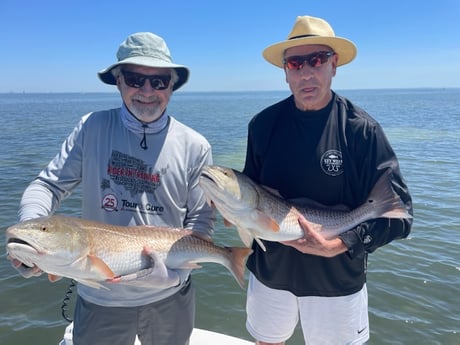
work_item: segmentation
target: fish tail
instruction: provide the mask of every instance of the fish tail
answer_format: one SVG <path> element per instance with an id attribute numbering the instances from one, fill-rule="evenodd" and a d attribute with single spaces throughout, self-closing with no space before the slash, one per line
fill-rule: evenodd
<path id="1" fill-rule="evenodd" d="M 228 247 L 227 249 L 230 254 L 230 267 L 227 267 L 233 275 L 237 281 L 241 288 L 244 288 L 244 281 L 245 265 L 247 258 L 252 252 L 251 248 L 235 247 Z"/>
<path id="2" fill-rule="evenodd" d="M 387 172 L 380 177 L 373 189 L 368 199 L 368 204 L 374 204 L 375 209 L 378 217 L 388 218 L 407 219 L 412 218 L 405 206 L 399 195 L 395 193 L 392 187 L 390 177 L 391 172 Z"/>

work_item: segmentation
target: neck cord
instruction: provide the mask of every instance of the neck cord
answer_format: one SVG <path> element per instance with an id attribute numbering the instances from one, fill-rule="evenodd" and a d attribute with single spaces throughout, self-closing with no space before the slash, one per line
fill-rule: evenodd
<path id="1" fill-rule="evenodd" d="M 146 128 L 149 126 L 144 123 L 142 124 L 143 130 L 143 138 L 140 143 L 141 148 L 145 150 L 147 150 L 148 147 L 146 141 Z"/>
<path id="2" fill-rule="evenodd" d="M 169 116 L 166 111 L 156 120 L 152 122 L 147 123 L 140 120 L 134 115 L 130 112 L 123 102 L 120 113 L 121 118 L 124 125 L 128 130 L 134 133 L 142 135 L 142 139 L 140 145 L 142 149 L 147 150 L 148 148 L 146 138 L 146 134 L 153 134 L 158 133 L 165 128 L 168 124 Z"/>

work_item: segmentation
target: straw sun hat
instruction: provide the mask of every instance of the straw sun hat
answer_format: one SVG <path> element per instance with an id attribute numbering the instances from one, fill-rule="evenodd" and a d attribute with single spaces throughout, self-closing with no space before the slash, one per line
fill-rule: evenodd
<path id="1" fill-rule="evenodd" d="M 330 47 L 338 56 L 338 66 L 346 64 L 352 61 L 356 55 L 357 51 L 356 46 L 349 40 L 336 36 L 331 26 L 324 19 L 308 16 L 298 16 L 292 29 L 286 41 L 279 42 L 268 47 L 263 51 L 263 55 L 266 60 L 276 66 L 283 68 L 283 60 L 285 50 L 292 47 L 304 45 L 325 45 Z"/>
<path id="2" fill-rule="evenodd" d="M 116 85 L 116 80 L 112 73 L 112 69 L 119 65 L 127 64 L 131 64 L 148 67 L 163 68 L 171 68 L 175 69 L 178 75 L 178 79 L 172 90 L 176 90 L 186 83 L 190 74 L 189 69 L 185 66 L 172 63 L 170 52 L 165 41 L 160 37 L 152 33 L 146 32 L 140 32 L 131 35 L 120 45 L 117 54 L 117 62 L 97 73 L 99 77 L 105 84 Z"/>

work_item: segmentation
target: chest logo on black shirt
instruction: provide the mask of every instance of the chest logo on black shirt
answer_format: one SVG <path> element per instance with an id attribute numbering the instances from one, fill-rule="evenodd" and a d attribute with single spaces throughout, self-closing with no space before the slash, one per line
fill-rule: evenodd
<path id="1" fill-rule="evenodd" d="M 337 176 L 342 174 L 343 172 L 343 167 L 342 154 L 340 151 L 336 150 L 328 150 L 321 156 L 321 160 L 320 164 L 323 171 L 328 175 L 333 176 Z"/>

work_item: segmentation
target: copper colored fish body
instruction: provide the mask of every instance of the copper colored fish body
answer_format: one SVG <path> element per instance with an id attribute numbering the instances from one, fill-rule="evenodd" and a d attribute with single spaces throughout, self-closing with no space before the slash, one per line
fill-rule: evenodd
<path id="1" fill-rule="evenodd" d="M 150 247 L 164 262 L 169 269 L 191 269 L 200 268 L 199 263 L 211 262 L 221 264 L 231 272 L 241 287 L 244 285 L 244 262 L 251 251 L 246 248 L 216 246 L 213 242 L 194 236 L 190 230 L 175 228 L 148 226 L 115 226 L 72 217 L 53 215 L 23 222 L 7 228 L 7 254 L 29 266 L 37 266 L 49 275 L 51 281 L 59 277 L 68 277 L 90 286 L 99 287 L 99 282 L 119 276 L 134 273 L 149 267 L 151 261 L 143 252 L 144 247 Z"/>
<path id="2" fill-rule="evenodd" d="M 242 240 L 246 246 L 251 246 L 254 239 L 264 248 L 263 244 L 259 239 L 274 241 L 284 241 L 298 239 L 305 235 L 298 222 L 299 215 L 303 215 L 311 227 L 322 234 L 326 238 L 332 238 L 354 227 L 367 220 L 383 217 L 388 218 L 412 218 L 399 197 L 393 190 L 389 178 L 389 172 L 383 174 L 372 190 L 367 201 L 357 208 L 352 210 L 346 210 L 342 207 L 328 207 L 306 200 L 294 203 L 284 199 L 271 190 L 257 184 L 247 176 L 231 168 L 216 166 L 207 166 L 202 171 L 200 178 L 200 183 L 209 204 L 215 206 L 225 220 L 235 225 Z"/>

